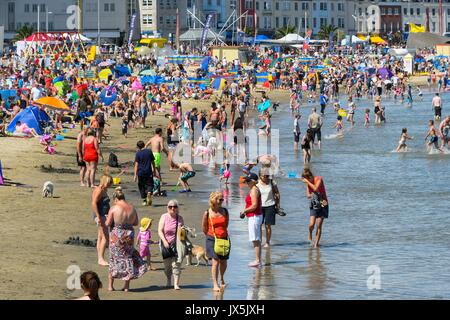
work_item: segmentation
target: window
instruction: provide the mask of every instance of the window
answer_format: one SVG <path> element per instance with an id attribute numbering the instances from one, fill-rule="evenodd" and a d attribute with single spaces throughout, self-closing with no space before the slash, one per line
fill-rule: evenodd
<path id="1" fill-rule="evenodd" d="M 328 25 L 327 24 L 327 19 L 325 18 L 320 18 L 320 27 Z"/>
<path id="2" fill-rule="evenodd" d="M 404 8 L 403 13 L 404 15 L 408 15 L 408 9 L 406 8 Z"/>
<path id="3" fill-rule="evenodd" d="M 45 4 L 41 4 L 40 7 L 40 12 L 46 12 L 46 5 Z"/>
<path id="4" fill-rule="evenodd" d="M 387 14 L 390 15 L 392 15 L 392 9 L 390 6 L 387 10 Z"/>
<path id="5" fill-rule="evenodd" d="M 164 22 L 164 18 L 165 17 L 161 16 L 159 18 L 159 24 L 163 24 Z"/>
<path id="6" fill-rule="evenodd" d="M 166 19 L 166 24 L 169 25 L 171 24 L 171 21 L 170 16 L 167 16 Z"/>
<path id="7" fill-rule="evenodd" d="M 29 4 L 25 4 L 24 8 L 24 12 L 26 13 L 30 12 L 30 5 Z"/>
<path id="8" fill-rule="evenodd" d="M 272 21 L 271 17 L 264 16 L 264 29 L 271 29 L 272 27 L 271 21 Z"/>
<path id="9" fill-rule="evenodd" d="M 387 8 L 383 7 L 381 9 L 381 15 L 385 15 L 386 13 L 386 9 Z"/>
<path id="10" fill-rule="evenodd" d="M 111 12 L 115 12 L 115 3 L 110 3 L 110 10 Z"/>
<path id="11" fill-rule="evenodd" d="M 418 16 L 419 14 L 420 16 L 421 12 L 420 7 L 419 9 L 418 7 L 416 11 Z"/>
<path id="12" fill-rule="evenodd" d="M 283 11 L 290 11 L 290 2 L 286 1 L 283 1 Z"/>
<path id="13" fill-rule="evenodd" d="M 109 3 L 105 3 L 104 6 L 104 10 L 105 12 L 109 12 Z"/>
<path id="14" fill-rule="evenodd" d="M 259 3 L 260 2 L 256 1 L 256 10 L 259 10 Z M 220 1 L 221 0 L 218 0 L 219 4 L 218 2 L 218 7 L 220 4 L 219 5 Z"/>
<path id="15" fill-rule="evenodd" d="M 32 7 L 32 12 L 37 12 L 38 10 L 38 5 L 37 4 L 33 4 Z"/>
<path id="16" fill-rule="evenodd" d="M 152 15 L 150 14 L 144 14 L 143 17 L 143 24 L 146 25 L 152 25 L 153 23 L 152 19 Z"/>
<path id="17" fill-rule="evenodd" d="M 46 22 L 41 22 L 40 25 L 40 30 L 46 30 Z"/>
<path id="18" fill-rule="evenodd" d="M 338 21 L 338 27 L 341 28 L 345 28 L 345 22 L 344 18 L 339 18 Z"/>
<path id="19" fill-rule="evenodd" d="M 447 26 L 447 32 L 449 32 L 450 30 L 450 21 Z"/>
<path id="20" fill-rule="evenodd" d="M 54 23 L 53 22 L 49 22 L 49 30 L 54 30 Z"/>
<path id="21" fill-rule="evenodd" d="M 313 10 L 316 11 L 317 9 L 316 3 L 313 3 Z"/>
<path id="22" fill-rule="evenodd" d="M 298 25 L 299 21 L 298 17 L 295 17 L 295 27 L 298 28 Z"/>
<path id="23" fill-rule="evenodd" d="M 288 17 L 283 17 L 283 27 L 287 27 L 289 23 L 289 21 Z"/>
<path id="24" fill-rule="evenodd" d="M 332 17 L 331 20 L 331 25 L 335 26 L 333 25 L 335 25 L 334 21 L 334 17 Z"/>
<path id="25" fill-rule="evenodd" d="M 279 8 L 279 4 L 280 3 L 276 2 L 276 9 L 278 12 Z"/>
<path id="26" fill-rule="evenodd" d="M 394 8 L 394 15 L 399 15 L 399 8 Z"/>
<path id="27" fill-rule="evenodd" d="M 294 5 L 294 10 L 297 11 L 298 11 L 298 5 L 297 1 Z"/>
<path id="28" fill-rule="evenodd" d="M 334 11 L 334 3 L 331 3 L 331 11 Z"/>
<path id="29" fill-rule="evenodd" d="M 306 26 L 305 25 L 305 18 L 302 18 L 302 27 Z"/>
<path id="30" fill-rule="evenodd" d="M 246 0 L 245 3 L 245 8 L 248 9 L 253 9 L 253 0 Z"/>
<path id="31" fill-rule="evenodd" d="M 275 19 L 275 27 L 278 28 L 279 28 L 279 19 L 277 16 Z"/>
<path id="32" fill-rule="evenodd" d="M 436 30 L 436 22 L 432 22 L 432 32 L 435 32 Z"/>
<path id="33" fill-rule="evenodd" d="M 216 2 L 217 6 L 221 6 L 221 0 L 217 0 Z M 257 2 L 257 10 L 259 6 L 258 7 L 259 2 L 258 4 Z"/>
<path id="34" fill-rule="evenodd" d="M 8 12 L 10 13 L 14 13 L 15 11 L 15 3 L 13 2 L 9 2 L 8 5 Z M 14 25 L 13 28 L 11 29 L 14 29 Z"/>
<path id="35" fill-rule="evenodd" d="M 266 2 L 265 0 L 264 4 L 264 8 L 262 9 L 270 11 L 272 10 L 271 6 L 271 2 Z"/>
<path id="36" fill-rule="evenodd" d="M 37 30 L 37 22 L 33 22 L 32 24 L 32 28 L 35 30 Z"/>
<path id="37" fill-rule="evenodd" d="M 338 11 L 344 11 L 344 5 L 342 3 L 338 3 Z"/>
<path id="38" fill-rule="evenodd" d="M 174 25 L 176 25 L 176 16 L 172 16 L 172 20 Z"/>
<path id="39" fill-rule="evenodd" d="M 436 10 L 434 7 L 432 10 L 432 15 L 435 16 L 436 14 Z"/>
<path id="40" fill-rule="evenodd" d="M 313 20 L 313 27 L 316 28 L 317 28 L 317 18 L 314 17 Z"/>
<path id="41" fill-rule="evenodd" d="M 17 23 L 17 29 L 21 29 L 22 27 L 22 23 L 18 22 L 20 23 Z"/>
<path id="42" fill-rule="evenodd" d="M 153 4 L 152 2 L 154 1 L 150 0 L 143 0 L 142 5 L 145 7 L 152 6 Z"/>
<path id="43" fill-rule="evenodd" d="M 309 10 L 309 4 L 307 3 L 302 3 L 302 9 L 303 11 L 308 10 Z"/>

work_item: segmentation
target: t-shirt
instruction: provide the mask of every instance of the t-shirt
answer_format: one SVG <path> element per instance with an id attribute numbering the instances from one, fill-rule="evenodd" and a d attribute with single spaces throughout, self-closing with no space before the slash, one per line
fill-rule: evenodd
<path id="1" fill-rule="evenodd" d="M 137 174 L 139 176 L 153 176 L 152 166 L 151 165 L 154 160 L 155 160 L 152 152 L 148 149 L 145 149 L 137 151 L 136 156 L 134 161 L 138 163 L 138 167 Z"/>
<path id="2" fill-rule="evenodd" d="M 239 104 L 239 112 L 244 113 L 246 112 L 246 105 L 242 100 Z"/>
<path id="3" fill-rule="evenodd" d="M 300 134 L 300 123 L 299 119 L 295 118 L 294 121 L 294 133 Z"/>
<path id="4" fill-rule="evenodd" d="M 38 100 L 41 96 L 41 92 L 38 88 L 34 87 L 31 90 L 32 97 L 34 101 Z"/>
<path id="5" fill-rule="evenodd" d="M 263 207 L 269 207 L 275 205 L 273 190 L 271 183 L 267 184 L 269 185 L 263 185 L 260 181 L 257 185 L 258 189 L 259 188 L 261 195 L 262 208 Z"/>

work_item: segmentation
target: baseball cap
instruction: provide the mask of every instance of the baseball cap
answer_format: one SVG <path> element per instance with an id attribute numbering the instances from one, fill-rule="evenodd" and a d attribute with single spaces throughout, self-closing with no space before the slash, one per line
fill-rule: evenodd
<path id="1" fill-rule="evenodd" d="M 245 181 L 246 182 L 254 181 L 257 182 L 259 178 L 257 177 L 259 176 L 254 173 L 250 173 L 246 176 Z"/>

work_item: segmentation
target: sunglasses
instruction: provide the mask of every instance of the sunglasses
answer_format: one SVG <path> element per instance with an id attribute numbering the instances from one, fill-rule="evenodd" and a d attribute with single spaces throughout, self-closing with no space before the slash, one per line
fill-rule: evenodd
<path id="1" fill-rule="evenodd" d="M 168 206 L 169 209 L 174 209 L 178 208 L 178 206 Z"/>
<path id="2" fill-rule="evenodd" d="M 223 202 L 224 201 L 223 197 L 222 199 L 218 199 L 218 201 Z"/>

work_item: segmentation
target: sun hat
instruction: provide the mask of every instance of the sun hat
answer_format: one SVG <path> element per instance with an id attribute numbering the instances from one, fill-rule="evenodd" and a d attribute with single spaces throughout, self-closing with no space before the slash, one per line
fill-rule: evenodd
<path id="1" fill-rule="evenodd" d="M 144 217 L 146 218 L 142 218 L 140 224 L 141 224 L 140 231 L 144 232 L 145 231 L 148 229 L 152 222 L 152 219 L 150 218 Z"/>

